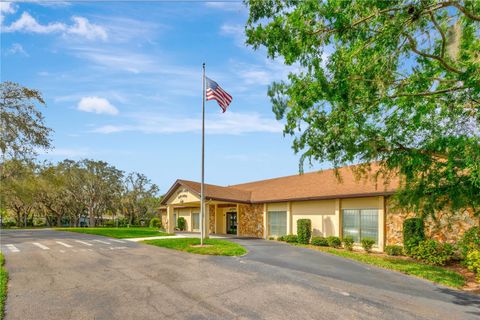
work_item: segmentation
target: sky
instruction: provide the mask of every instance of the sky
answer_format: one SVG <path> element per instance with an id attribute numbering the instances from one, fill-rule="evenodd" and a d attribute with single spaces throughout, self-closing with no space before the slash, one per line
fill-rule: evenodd
<path id="1" fill-rule="evenodd" d="M 268 85 L 273 81 L 285 79 L 292 67 L 268 59 L 264 49 L 257 50 L 245 45 L 244 28 L 249 13 L 241 2 L 119 1 L 85 2 L 5 2 L 0 2 L 1 50 L 1 81 L 13 81 L 27 87 L 41 90 L 47 106 L 41 109 L 47 125 L 54 130 L 52 137 L 54 149 L 47 152 L 39 150 L 39 159 L 57 162 L 67 158 L 77 160 L 85 158 L 105 161 L 126 172 L 139 172 L 145 174 L 160 187 L 160 193 L 166 192 L 176 179 L 200 180 L 201 170 L 202 63 L 206 62 L 206 74 L 233 96 L 233 102 L 224 114 L 214 100 L 206 103 L 205 179 L 207 183 L 227 185 L 294 174 L 299 172 L 299 157 L 291 150 L 292 138 L 283 136 L 283 123 L 275 119 L 267 93 Z M 318 164 L 314 167 L 305 167 L 306 172 L 329 166 Z"/>

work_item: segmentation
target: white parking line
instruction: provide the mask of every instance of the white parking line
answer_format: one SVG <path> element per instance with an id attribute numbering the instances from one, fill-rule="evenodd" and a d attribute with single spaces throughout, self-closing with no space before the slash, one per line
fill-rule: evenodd
<path id="1" fill-rule="evenodd" d="M 99 240 L 93 240 L 93 241 L 105 244 L 110 244 L 110 243 L 105 241 Z"/>
<path id="2" fill-rule="evenodd" d="M 77 242 L 88 246 L 92 246 L 92 244 L 79 240 L 74 240 Z"/>
<path id="3" fill-rule="evenodd" d="M 73 247 L 70 245 L 60 241 L 57 241 L 55 242 L 65 247 L 69 248 Z"/>
<path id="4" fill-rule="evenodd" d="M 115 239 L 112 239 L 110 240 L 116 242 L 121 243 L 125 243 L 125 241 Z"/>
<path id="5" fill-rule="evenodd" d="M 12 244 L 7 244 L 6 247 L 12 252 L 18 252 L 21 251 Z"/>
<path id="6" fill-rule="evenodd" d="M 33 242 L 32 244 L 44 250 L 49 250 L 49 247 L 48 247 L 36 242 Z"/>

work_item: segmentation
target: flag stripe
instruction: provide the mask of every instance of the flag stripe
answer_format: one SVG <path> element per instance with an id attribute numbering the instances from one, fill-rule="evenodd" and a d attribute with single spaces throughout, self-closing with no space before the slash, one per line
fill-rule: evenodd
<path id="1" fill-rule="evenodd" d="M 206 93 L 206 99 L 209 100 L 216 100 L 218 105 L 222 108 L 222 109 L 224 113 L 227 109 L 232 100 L 232 96 L 225 91 L 214 81 L 206 77 L 206 86 L 207 84 Z"/>

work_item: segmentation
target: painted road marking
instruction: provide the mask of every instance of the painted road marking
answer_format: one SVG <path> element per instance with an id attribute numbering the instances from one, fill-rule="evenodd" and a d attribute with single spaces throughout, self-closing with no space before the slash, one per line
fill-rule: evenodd
<path id="1" fill-rule="evenodd" d="M 93 241 L 105 244 L 109 244 L 108 245 L 111 243 L 105 241 L 99 240 L 93 240 Z"/>
<path id="2" fill-rule="evenodd" d="M 6 247 L 12 252 L 18 252 L 21 251 L 12 244 L 7 244 Z"/>
<path id="3" fill-rule="evenodd" d="M 73 247 L 70 245 L 60 241 L 57 241 L 55 242 L 65 247 L 69 248 Z"/>
<path id="4" fill-rule="evenodd" d="M 59 252 L 63 253 L 67 252 L 64 250 L 59 250 Z"/>
<path id="5" fill-rule="evenodd" d="M 88 246 L 92 246 L 92 244 L 79 240 L 74 240 L 77 242 Z"/>
<path id="6" fill-rule="evenodd" d="M 48 247 L 36 242 L 33 242 L 32 244 L 44 250 L 49 250 L 49 247 Z"/>
<path id="7" fill-rule="evenodd" d="M 111 250 L 118 250 L 125 249 L 128 247 L 110 247 Z"/>
<path id="8" fill-rule="evenodd" d="M 112 239 L 110 240 L 116 242 L 121 243 L 125 243 L 125 241 L 115 239 Z"/>

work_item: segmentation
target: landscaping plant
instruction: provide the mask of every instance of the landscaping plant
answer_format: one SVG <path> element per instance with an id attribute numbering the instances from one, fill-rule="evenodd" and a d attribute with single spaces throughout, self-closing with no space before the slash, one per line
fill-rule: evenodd
<path id="1" fill-rule="evenodd" d="M 278 241 L 285 241 L 285 237 L 284 239 L 285 236 L 279 236 L 275 239 Z"/>
<path id="2" fill-rule="evenodd" d="M 298 243 L 304 244 L 308 244 L 310 241 L 312 231 L 312 227 L 311 220 L 309 219 L 298 219 L 297 222 L 297 227 Z"/>
<path id="3" fill-rule="evenodd" d="M 344 248 L 348 250 L 348 251 L 352 251 L 353 249 L 354 241 L 353 237 L 349 236 L 346 237 L 342 239 L 344 240 L 342 240 Z"/>
<path id="4" fill-rule="evenodd" d="M 469 270 L 470 270 L 476 273 L 477 279 L 479 282 L 480 280 L 480 250 L 473 250 L 468 253 L 465 259 L 465 264 Z"/>
<path id="5" fill-rule="evenodd" d="M 186 221 L 184 217 L 179 217 L 177 221 L 177 228 L 181 231 L 182 231 L 186 230 Z"/>
<path id="6" fill-rule="evenodd" d="M 312 237 L 311 242 L 312 245 L 317 246 L 329 246 L 328 242 L 326 238 L 321 236 L 315 236 L 317 237 Z"/>
<path id="7" fill-rule="evenodd" d="M 339 237 L 334 236 L 330 236 L 326 238 L 329 246 L 332 247 L 337 248 L 341 247 L 341 241 Z"/>
<path id="8" fill-rule="evenodd" d="M 420 260 L 428 264 L 435 265 L 439 265 L 443 266 L 448 262 L 453 259 L 455 253 L 454 248 L 451 244 L 445 243 L 441 243 L 432 239 L 419 242 L 417 246 L 413 248 L 410 254 L 413 258 Z"/>
<path id="9" fill-rule="evenodd" d="M 284 240 L 288 243 L 297 243 L 298 241 L 298 236 L 296 235 L 286 235 L 285 237 L 284 235 Z"/>
<path id="10" fill-rule="evenodd" d="M 160 218 L 155 218 L 157 217 L 150 219 L 149 226 L 152 228 L 162 228 L 162 223 Z"/>
<path id="11" fill-rule="evenodd" d="M 372 248 L 376 241 L 370 238 L 365 238 L 361 240 L 361 243 L 364 250 L 368 253 L 370 253 Z"/>
<path id="12" fill-rule="evenodd" d="M 476 226 L 467 230 L 458 244 L 463 258 L 466 258 L 469 252 L 473 251 L 480 250 L 480 227 Z"/>
<path id="13" fill-rule="evenodd" d="M 423 218 L 410 218 L 403 221 L 403 232 L 404 250 L 407 255 L 411 255 L 412 249 L 416 247 L 421 241 L 425 240 L 424 223 Z"/>
<path id="14" fill-rule="evenodd" d="M 385 247 L 385 251 L 388 255 L 393 256 L 402 256 L 404 253 L 403 247 L 398 245 L 389 245 Z"/>

